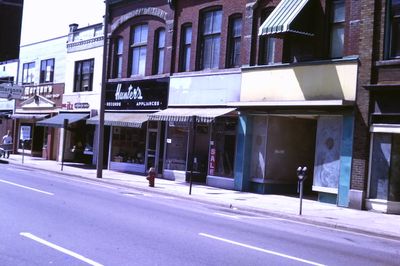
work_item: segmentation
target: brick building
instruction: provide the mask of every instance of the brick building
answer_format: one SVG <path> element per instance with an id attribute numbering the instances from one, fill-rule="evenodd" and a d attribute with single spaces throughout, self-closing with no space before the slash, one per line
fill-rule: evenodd
<path id="1" fill-rule="evenodd" d="M 143 172 L 150 166 L 155 166 L 159 174 L 168 179 L 185 180 L 190 176 L 195 180 L 212 186 L 263 193 L 296 193 L 297 185 L 296 170 L 298 166 L 308 166 L 308 174 L 305 186 L 307 194 L 317 196 L 319 200 L 353 208 L 363 208 L 367 186 L 369 137 L 368 130 L 369 92 L 362 86 L 369 83 L 372 53 L 370 47 L 373 38 L 368 31 L 373 24 L 373 4 L 368 1 L 339 1 L 296 0 L 268 1 L 264 0 L 216 1 L 134 1 L 110 1 L 110 26 L 107 79 L 106 122 L 112 140 L 117 140 L 119 149 L 110 150 L 110 164 L 130 171 Z M 127 151 L 134 141 L 127 138 L 128 133 L 142 139 L 134 146 L 143 148 Z M 151 91 L 164 99 L 144 100 L 152 97 Z M 135 125 L 123 122 L 124 114 L 130 121 L 139 122 Z"/>
<path id="2" fill-rule="evenodd" d="M 369 164 L 368 178 L 361 184 L 367 192 L 366 199 L 366 208 L 391 213 L 400 213 L 400 162 L 399 158 L 400 144 L 400 45 L 400 1 L 396 0 L 382 1 L 365 1 L 362 9 L 365 26 L 362 31 L 362 47 L 360 55 L 365 59 L 366 67 L 371 69 L 370 76 L 368 71 L 361 72 L 359 82 L 367 90 L 359 93 L 366 94 L 370 93 L 371 99 L 369 116 L 365 119 L 371 141 L 369 153 Z"/>

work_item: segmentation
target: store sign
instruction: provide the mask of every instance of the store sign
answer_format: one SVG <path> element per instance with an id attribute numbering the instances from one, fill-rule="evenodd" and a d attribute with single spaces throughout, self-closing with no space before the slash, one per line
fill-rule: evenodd
<path id="1" fill-rule="evenodd" d="M 216 166 L 216 149 L 215 147 L 211 147 L 210 150 L 209 168 L 209 173 L 210 175 L 214 175 L 215 170 Z"/>
<path id="2" fill-rule="evenodd" d="M 2 84 L 0 84 L 0 98 L 15 99 L 19 99 L 22 97 L 23 93 L 23 87 L 15 85 L 4 83 Z"/>
<path id="3" fill-rule="evenodd" d="M 106 89 L 106 93 L 105 110 L 140 110 L 163 109 L 167 108 L 168 92 L 168 80 L 165 79 L 161 81 L 150 80 L 142 81 L 128 82 L 108 83 Z"/>

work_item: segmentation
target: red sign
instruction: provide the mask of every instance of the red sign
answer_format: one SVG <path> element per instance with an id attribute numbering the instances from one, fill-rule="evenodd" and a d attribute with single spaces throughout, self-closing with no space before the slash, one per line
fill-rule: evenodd
<path id="1" fill-rule="evenodd" d="M 215 147 L 212 146 L 210 149 L 210 153 L 209 166 L 209 173 L 210 175 L 214 175 L 216 164 L 216 151 Z"/>

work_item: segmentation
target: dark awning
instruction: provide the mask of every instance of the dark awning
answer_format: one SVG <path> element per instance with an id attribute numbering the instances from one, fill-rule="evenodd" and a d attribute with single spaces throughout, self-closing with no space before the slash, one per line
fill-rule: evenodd
<path id="1" fill-rule="evenodd" d="M 224 115 L 236 110 L 236 108 L 169 108 L 149 115 L 149 120 L 158 121 L 162 121 L 185 122 L 191 122 L 193 117 L 195 116 L 197 122 L 205 123 L 209 123 L 213 121 L 216 117 Z"/>
<path id="2" fill-rule="evenodd" d="M 53 117 L 37 122 L 36 126 L 44 126 L 51 127 L 62 128 L 65 119 L 68 119 L 68 124 L 71 124 L 87 118 L 90 115 L 87 113 L 59 113 L 59 114 Z"/>
<path id="3" fill-rule="evenodd" d="M 140 128 L 144 122 L 148 121 L 148 113 L 105 113 L 104 116 L 104 125 L 113 126 L 129 127 Z M 87 120 L 87 124 L 99 124 L 99 116 L 95 116 Z"/>
<path id="4" fill-rule="evenodd" d="M 300 34 L 312 36 L 313 34 L 294 28 L 292 24 L 293 22 L 309 1 L 310 0 L 282 0 L 271 13 L 260 27 L 259 30 L 259 35 L 268 35 L 284 33 L 290 32 Z"/>

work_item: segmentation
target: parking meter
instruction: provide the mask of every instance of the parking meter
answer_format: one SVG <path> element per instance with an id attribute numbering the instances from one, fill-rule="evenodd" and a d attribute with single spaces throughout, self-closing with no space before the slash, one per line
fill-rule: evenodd
<path id="1" fill-rule="evenodd" d="M 297 169 L 298 185 L 298 193 L 300 193 L 300 206 L 299 215 L 303 214 L 302 213 L 302 207 L 303 189 L 303 183 L 304 181 L 307 177 L 306 170 L 307 172 L 307 167 L 300 167 L 300 165 Z"/>

